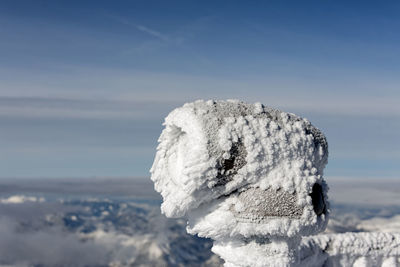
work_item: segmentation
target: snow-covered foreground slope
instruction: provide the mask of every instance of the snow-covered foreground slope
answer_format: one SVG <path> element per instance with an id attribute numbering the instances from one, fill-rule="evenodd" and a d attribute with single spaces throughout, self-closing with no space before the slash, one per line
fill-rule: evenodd
<path id="1" fill-rule="evenodd" d="M 400 233 L 383 233 L 379 232 L 349 233 L 338 234 L 323 234 L 303 238 L 298 252 L 301 259 L 301 266 L 366 266 L 391 266 L 395 267 L 399 263 L 400 247 Z"/>

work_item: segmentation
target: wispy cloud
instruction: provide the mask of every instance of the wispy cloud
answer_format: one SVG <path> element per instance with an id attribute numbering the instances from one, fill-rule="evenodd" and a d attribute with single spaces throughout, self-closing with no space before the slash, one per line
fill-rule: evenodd
<path id="1" fill-rule="evenodd" d="M 163 116 L 171 109 L 180 104 L 172 102 L 139 101 L 133 99 L 127 100 L 112 100 L 102 99 L 74 98 L 37 97 L 4 97 L 0 96 L 0 116 L 7 117 L 42 118 L 61 118 L 84 119 L 124 119 L 139 120 L 158 119 Z"/>
<path id="2" fill-rule="evenodd" d="M 166 41 L 166 42 L 170 40 L 171 39 L 167 36 L 157 31 L 141 25 L 135 25 L 136 28 L 140 31 L 148 34 L 161 40 Z"/>
<path id="3" fill-rule="evenodd" d="M 159 112 L 163 113 L 175 107 L 197 99 L 230 99 L 234 98 L 250 102 L 259 102 L 294 113 L 341 114 L 364 116 L 400 116 L 399 94 L 388 89 L 386 95 L 377 96 L 366 92 L 361 94 L 356 90 L 352 90 L 353 84 L 349 83 L 347 87 L 337 83 L 315 82 L 307 84 L 290 78 L 261 79 L 255 80 L 233 77 L 218 77 L 160 72 L 136 72 L 125 70 L 98 68 L 70 67 L 49 77 L 44 73 L 28 70 L 19 72 L 20 79 L 15 78 L 9 79 L 13 75 L 8 69 L 1 69 L 0 78 L 4 78 L 0 84 L 0 96 L 9 96 L 18 98 L 0 98 L 0 113 L 6 114 L 11 112 L 31 114 L 33 117 L 36 113 L 30 112 L 33 107 L 38 111 L 48 111 L 52 110 L 58 112 L 49 112 L 49 116 L 60 114 L 85 117 L 100 116 L 110 117 L 121 116 L 152 116 Z M 339 93 L 326 93 L 335 88 L 342 88 Z M 346 93 L 344 88 L 349 88 Z"/>
<path id="4" fill-rule="evenodd" d="M 134 23 L 129 20 L 125 18 L 120 16 L 112 15 L 109 14 L 106 16 L 118 22 L 127 26 L 130 26 L 135 28 L 141 32 L 142 32 L 156 38 L 165 42 L 168 42 L 172 40 L 168 35 L 161 33 L 161 32 L 143 25 Z"/>

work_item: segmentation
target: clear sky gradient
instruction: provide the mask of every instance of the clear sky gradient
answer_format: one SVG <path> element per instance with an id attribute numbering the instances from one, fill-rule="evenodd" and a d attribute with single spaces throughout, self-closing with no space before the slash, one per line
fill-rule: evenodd
<path id="1" fill-rule="evenodd" d="M 148 176 L 163 119 L 173 108 L 197 99 L 223 99 L 234 98 L 252 102 L 258 102 L 306 117 L 326 134 L 329 143 L 330 157 L 326 172 L 327 177 L 391 178 L 398 179 L 400 170 L 400 28 L 400 3 L 396 1 L 121 1 L 11 1 L 3 0 L 0 4 L 0 177 Z"/>

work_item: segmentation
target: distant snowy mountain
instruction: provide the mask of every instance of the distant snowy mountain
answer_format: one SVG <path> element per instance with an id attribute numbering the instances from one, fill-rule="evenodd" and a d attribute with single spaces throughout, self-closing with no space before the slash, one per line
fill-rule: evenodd
<path id="1" fill-rule="evenodd" d="M 22 202 L 16 203 L 7 203 L 8 207 L 1 207 L 3 211 L 11 207 L 15 213 L 23 212 L 28 208 L 33 214 L 27 218 L 17 218 L 12 215 L 6 218 L 2 211 L 0 235 L 9 237 L 7 241 L 9 246 L 3 240 L 0 252 L 0 265 L 37 266 L 217 266 L 221 263 L 218 258 L 211 253 L 211 241 L 186 234 L 184 221 L 167 219 L 161 215 L 158 207 L 145 204 L 140 204 L 132 202 L 124 202 L 107 199 L 88 199 L 84 200 L 60 200 L 53 203 L 37 203 L 26 205 Z M 44 208 L 47 212 L 39 211 Z"/>
<path id="2" fill-rule="evenodd" d="M 33 183 L 13 181 L 0 181 L 0 266 L 155 266 L 222 266 L 222 261 L 210 251 L 212 245 L 210 240 L 187 235 L 185 221 L 168 219 L 160 213 L 158 196 L 152 192 L 152 184 L 123 179 L 115 180 L 37 181 Z M 400 232 L 400 206 L 396 204 L 392 205 L 365 205 L 351 201 L 347 204 L 332 199 L 332 215 L 327 231 L 332 233 L 370 231 L 385 231 Z"/>

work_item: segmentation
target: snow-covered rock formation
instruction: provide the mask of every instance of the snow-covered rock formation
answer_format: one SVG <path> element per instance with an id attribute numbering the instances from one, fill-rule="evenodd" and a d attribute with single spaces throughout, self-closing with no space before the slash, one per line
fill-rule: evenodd
<path id="1" fill-rule="evenodd" d="M 300 252 L 327 255 L 320 242 L 302 243 L 302 237 L 317 234 L 324 230 L 327 224 L 329 215 L 329 204 L 327 200 L 327 186 L 323 178 L 323 172 L 328 156 L 328 146 L 325 136 L 307 120 L 293 114 L 266 107 L 259 103 L 249 104 L 233 100 L 229 101 L 197 101 L 176 109 L 169 114 L 165 120 L 165 128 L 160 137 L 156 155 L 151 171 L 155 188 L 163 197 L 162 212 L 168 217 L 186 217 L 188 221 L 187 232 L 214 239 L 213 251 L 224 259 L 227 266 L 291 266 L 302 265 L 302 261 L 306 258 L 310 266 L 321 266 L 323 256 L 305 257 Z"/>

